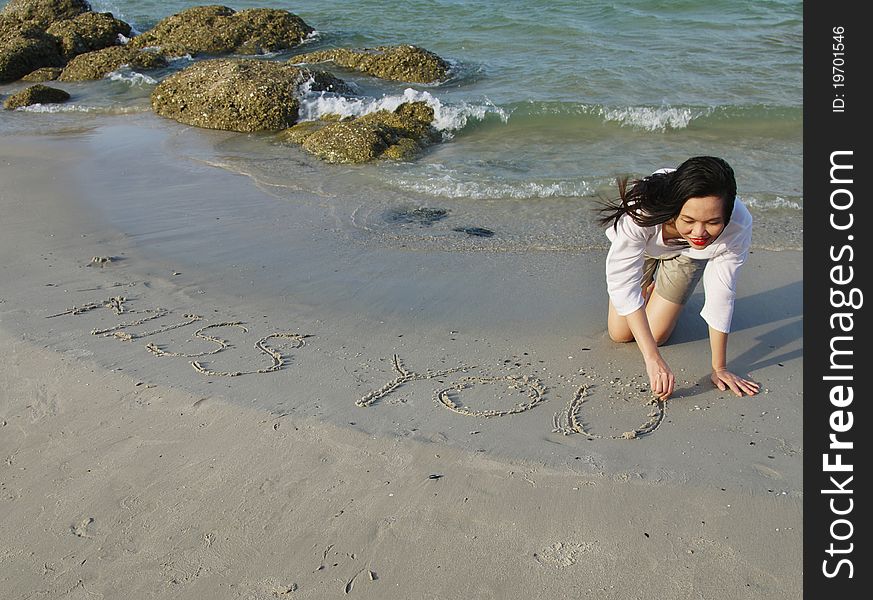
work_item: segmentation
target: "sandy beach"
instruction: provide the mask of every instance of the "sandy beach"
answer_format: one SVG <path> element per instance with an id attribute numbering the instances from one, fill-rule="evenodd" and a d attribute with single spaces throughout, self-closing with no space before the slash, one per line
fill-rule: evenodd
<path id="1" fill-rule="evenodd" d="M 731 367 L 762 383 L 761 395 L 736 398 L 709 383 L 709 354 L 698 289 L 664 355 L 677 374 L 677 393 L 665 404 L 650 404 L 642 361 L 634 345 L 615 345 L 605 336 L 604 252 L 492 251 L 487 239 L 444 250 L 362 227 L 350 197 L 346 207 L 303 192 L 295 202 L 282 201 L 251 177 L 214 166 L 219 157 L 196 153 L 197 137 L 148 113 L 48 136 L 8 135 L 0 144 L 0 334 L 0 585 L 4 598 L 407 598 L 792 599 L 802 596 L 802 252 L 754 250 L 742 274 L 729 352 Z"/>

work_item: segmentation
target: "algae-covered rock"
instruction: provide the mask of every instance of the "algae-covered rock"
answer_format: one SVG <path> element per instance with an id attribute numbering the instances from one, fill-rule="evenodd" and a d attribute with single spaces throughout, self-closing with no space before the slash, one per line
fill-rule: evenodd
<path id="1" fill-rule="evenodd" d="M 448 77 L 450 66 L 446 61 L 430 51 L 411 45 L 401 45 L 399 46 L 381 46 L 369 49 L 334 49 L 311 52 L 293 57 L 290 62 L 297 63 L 309 63 L 332 62 L 339 66 L 363 72 L 382 79 L 419 83 L 431 83 L 443 80 Z"/>
<path id="2" fill-rule="evenodd" d="M 85 0 L 10 0 L 4 8 L 3 13 L 22 22 L 27 21 L 34 21 L 44 28 L 57 21 L 68 19 L 72 19 L 81 14 L 91 11 L 91 5 Z"/>
<path id="3" fill-rule="evenodd" d="M 289 142 L 295 144 L 302 144 L 312 134 L 326 126 L 329 122 L 322 120 L 314 121 L 302 121 L 280 132 L 278 138 L 280 142 Z"/>
<path id="4" fill-rule="evenodd" d="M 213 55 L 233 53 L 250 55 L 284 50 L 295 47 L 315 31 L 299 17 L 285 10 L 260 8 L 237 11 L 220 5 L 194 7 L 163 19 L 153 28 L 133 38 L 130 43 L 139 48 L 158 46 L 168 55 L 202 54 Z"/>
<path id="5" fill-rule="evenodd" d="M 125 65 L 136 70 L 152 70 L 167 67 L 167 59 L 157 52 L 140 50 L 126 46 L 112 46 L 78 55 L 65 66 L 59 77 L 60 81 L 79 81 L 100 79 Z"/>
<path id="6" fill-rule="evenodd" d="M 86 12 L 74 18 L 55 22 L 46 29 L 47 33 L 58 38 L 63 57 L 68 60 L 80 54 L 119 44 L 119 35 L 130 36 L 131 30 L 130 25 L 113 17 L 111 13 Z"/>
<path id="7" fill-rule="evenodd" d="M 0 83 L 14 81 L 43 67 L 60 67 L 76 55 L 119 43 L 119 34 L 130 35 L 131 27 L 108 13 L 93 13 L 88 2 L 69 0 L 11 0 L 0 14 Z"/>
<path id="8" fill-rule="evenodd" d="M 41 67 L 20 78 L 22 81 L 33 82 L 41 82 L 57 80 L 64 69 L 60 67 Z"/>
<path id="9" fill-rule="evenodd" d="M 63 61 L 57 39 L 47 34 L 39 27 L 29 23 L 14 27 L 9 27 L 0 38 L 0 83 L 6 83 L 14 81 L 39 68 L 49 66 L 63 66 Z"/>
<path id="10" fill-rule="evenodd" d="M 4 44 L 6 39 L 15 34 L 24 26 L 28 25 L 37 29 L 42 29 L 37 23 L 31 22 L 24 22 L 15 17 L 8 14 L 3 11 L 0 11 L 0 47 Z"/>
<path id="11" fill-rule="evenodd" d="M 340 80 L 326 73 L 312 71 L 280 62 L 252 59 L 212 59 L 198 62 L 164 79 L 152 92 L 151 103 L 156 113 L 189 125 L 207 128 L 245 132 L 282 130 L 292 125 L 298 117 L 300 86 L 310 80 L 313 91 L 348 92 L 347 86 Z"/>
<path id="12" fill-rule="evenodd" d="M 15 108 L 37 104 L 60 103 L 67 101 L 70 97 L 69 93 L 63 90 L 39 84 L 36 84 L 9 96 L 4 102 L 4 109 L 10 110 Z"/>
<path id="13" fill-rule="evenodd" d="M 317 128 L 312 128 L 308 131 L 300 130 L 287 133 L 285 138 L 290 141 L 302 140 L 302 147 L 307 151 L 330 163 L 363 163 L 379 158 L 406 160 L 414 158 L 426 145 L 439 139 L 439 134 L 431 124 L 434 116 L 433 110 L 424 102 L 403 103 L 394 111 L 382 110 L 367 114 L 355 119 L 329 123 Z"/>

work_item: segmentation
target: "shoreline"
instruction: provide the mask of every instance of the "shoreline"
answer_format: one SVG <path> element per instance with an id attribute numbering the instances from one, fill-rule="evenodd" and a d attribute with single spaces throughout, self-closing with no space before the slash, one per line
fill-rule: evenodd
<path id="1" fill-rule="evenodd" d="M 295 597 L 342 597 L 347 586 L 370 597 L 457 597 L 480 584 L 483 598 L 572 589 L 606 598 L 636 597 L 615 583 L 680 599 L 706 588 L 724 598 L 794 598 L 801 588 L 802 412 L 802 253 L 755 251 L 742 273 L 730 362 L 750 370 L 765 390 L 753 399 L 728 396 L 709 385 L 707 345 L 697 292 L 666 353 L 682 382 L 655 431 L 631 441 L 620 437 L 651 419 L 639 388 L 644 372 L 635 346 L 611 344 L 603 335 L 601 256 L 547 253 L 431 252 L 357 243 L 320 202 L 280 203 L 243 177 L 213 167 L 182 165 L 176 174 L 151 155 L 146 133 L 114 148 L 144 173 L 163 172 L 162 199 L 143 177 L 128 177 L 123 187 L 109 187 L 110 174 L 91 171 L 88 143 L 74 137 L 11 139 L 0 144 L 4 257 L 0 295 L 0 332 L 11 355 L 2 375 L 7 391 L 0 451 L 9 457 L 3 478 L 8 504 L 28 532 L 41 517 L 22 505 L 29 492 L 56 498 L 51 524 L 34 541 L 16 535 L 6 585 L 22 597 L 44 585 L 143 592 L 143 597 L 190 597 L 210 591 L 268 597 L 296 585 Z M 582 385 L 590 391 L 582 419 L 599 440 L 552 431 Z M 374 460 L 412 503 L 392 512 L 380 509 L 389 498 L 365 469 Z M 59 313 L 123 295 L 123 314 L 101 307 L 46 319 Z M 121 207 L 142 204 L 120 224 L 94 206 L 116 202 Z M 72 568 L 70 543 L 108 568 Z M 228 574 L 221 567 L 259 544 L 266 550 Z M 524 410 L 491 418 L 449 411 L 441 396 L 471 412 Z M 28 547 L 58 575 L 39 578 L 25 552 Z M 96 464 L 87 492 L 75 481 L 91 461 Z M 341 530 L 336 511 L 358 513 L 354 526 Z M 145 555 L 151 566 L 135 576 L 122 573 Z M 176 470 L 160 468 L 159 448 L 175 461 Z M 472 512 L 465 501 L 476 491 L 486 499 Z M 658 551 L 644 548 L 655 528 L 660 530 Z M 472 554 L 480 575 L 461 575 Z M 337 553 L 337 568 L 315 563 Z M 249 519 L 233 519 L 228 504 L 236 506 Z M 225 346 L 193 334 L 195 329 L 224 341 Z M 575 514 L 579 507 L 594 508 L 596 517 Z M 87 509 L 71 500 L 84 492 Z M 425 538 L 432 548 L 408 543 Z"/>

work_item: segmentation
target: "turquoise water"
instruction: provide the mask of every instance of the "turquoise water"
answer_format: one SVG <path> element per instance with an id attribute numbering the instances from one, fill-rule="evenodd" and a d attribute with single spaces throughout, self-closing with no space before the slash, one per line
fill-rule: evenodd
<path id="1" fill-rule="evenodd" d="M 240 170 L 277 188 L 300 189 L 287 173 L 303 160 L 331 182 L 314 184 L 322 194 L 364 196 L 365 214 L 377 215 L 399 202 L 471 211 L 477 218 L 503 210 L 504 224 L 510 212 L 531 225 L 520 227 L 516 242 L 560 247 L 561 224 L 580 217 L 574 208 L 610 191 L 616 175 L 641 175 L 696 154 L 716 154 L 729 160 L 737 174 L 739 191 L 756 217 L 758 247 L 799 248 L 802 242 L 802 2 L 782 0 L 746 1 L 708 0 L 640 1 L 572 0 L 501 1 L 417 0 L 390 3 L 370 0 L 303 0 L 295 2 L 255 1 L 226 2 L 231 8 L 268 7 L 287 9 L 297 14 L 319 32 L 304 50 L 409 43 L 425 47 L 454 63 L 453 79 L 440 85 L 410 85 L 380 82 L 347 72 L 337 74 L 360 85 L 360 98 L 327 104 L 324 98 L 310 98 L 304 105 L 312 118 L 327 110 L 357 114 L 405 98 L 424 99 L 433 104 L 445 140 L 413 163 L 369 165 L 355 168 L 315 165 L 297 149 L 277 146 L 270 136 L 229 135 L 216 144 L 223 167 Z M 51 130 L 54 124 L 99 119 L 100 115 L 147 111 L 149 92 L 164 72 L 147 77 L 122 71 L 106 81 L 59 86 L 74 91 L 73 101 L 63 114 L 17 114 L 0 116 L 0 131 Z M 109 11 L 142 32 L 170 14 L 205 2 L 93 1 L 94 10 Z M 586 221 L 565 230 L 592 231 L 590 238 L 576 239 L 569 247 L 604 242 Z M 173 68 L 190 64 L 182 57 Z M 268 58 L 285 59 L 297 51 Z M 21 86 L 0 86 L 1 93 Z"/>

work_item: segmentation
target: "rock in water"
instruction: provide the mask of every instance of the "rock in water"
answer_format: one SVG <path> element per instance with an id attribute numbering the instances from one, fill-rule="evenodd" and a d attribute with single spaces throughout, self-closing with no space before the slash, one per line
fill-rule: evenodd
<path id="1" fill-rule="evenodd" d="M 85 0 L 9 0 L 2 12 L 6 15 L 22 22 L 27 21 L 35 22 L 43 28 L 47 27 L 54 22 L 73 18 L 92 10 L 90 4 Z"/>
<path id="2" fill-rule="evenodd" d="M 58 38 L 63 57 L 68 60 L 80 54 L 120 44 L 119 35 L 130 36 L 131 30 L 130 25 L 113 17 L 110 13 L 104 13 L 86 12 L 72 19 L 55 22 L 47 28 L 46 32 Z"/>
<path id="3" fill-rule="evenodd" d="M 35 70 L 21 78 L 22 81 L 35 82 L 39 82 L 50 81 L 58 79 L 63 70 L 61 67 L 43 67 Z"/>
<path id="4" fill-rule="evenodd" d="M 309 63 L 332 62 L 339 66 L 363 72 L 382 79 L 417 83 L 432 83 L 444 80 L 448 77 L 450 66 L 446 61 L 430 51 L 411 45 L 401 45 L 399 46 L 383 46 L 367 49 L 332 49 L 303 54 L 293 57 L 290 62 L 299 63 Z"/>
<path id="5" fill-rule="evenodd" d="M 300 86 L 311 81 L 311 89 L 318 91 L 348 92 L 347 86 L 340 80 L 326 73 L 311 71 L 280 62 L 252 59 L 213 59 L 197 62 L 162 81 L 152 93 L 151 102 L 156 113 L 189 125 L 206 128 L 246 132 L 282 130 L 293 125 L 298 117 Z"/>
<path id="6" fill-rule="evenodd" d="M 46 86 L 45 85 L 37 84 L 9 96 L 4 103 L 4 109 L 10 110 L 21 107 L 36 104 L 61 103 L 67 101 L 70 97 L 69 93 L 63 90 Z"/>
<path id="7" fill-rule="evenodd" d="M 69 62 L 58 77 L 62 81 L 79 81 L 100 79 L 124 65 L 129 65 L 132 69 L 143 70 L 150 70 L 162 68 L 167 66 L 167 60 L 158 53 L 140 50 L 126 46 L 114 46 L 78 55 Z"/>
<path id="8" fill-rule="evenodd" d="M 90 5 L 82 0 L 11 0 L 0 13 L 0 83 L 11 82 L 40 69 L 63 67 L 67 61 L 80 54 L 120 44 L 120 35 L 128 36 L 131 32 L 130 25 L 113 17 L 110 13 L 98 13 L 91 11 Z"/>
<path id="9" fill-rule="evenodd" d="M 235 11 L 227 6 L 197 6 L 163 19 L 153 28 L 133 38 L 130 43 L 137 48 L 159 46 L 165 54 L 173 56 L 202 54 L 215 55 L 232 53 L 241 54 L 257 54 L 280 51 L 295 47 L 308 37 L 314 30 L 299 17 L 285 10 L 260 8 Z"/>
<path id="10" fill-rule="evenodd" d="M 0 49 L 0 84 L 14 81 L 35 70 L 44 67 L 55 67 L 62 66 L 63 62 L 58 41 L 55 37 L 49 35 L 36 25 L 28 24 L 12 27 L 0 22 Z"/>
<path id="11" fill-rule="evenodd" d="M 292 128 L 292 132 L 282 132 L 286 139 L 300 143 L 305 150 L 328 162 L 335 163 L 363 163 L 379 158 L 389 158 L 397 160 L 411 160 L 427 145 L 439 139 L 440 135 L 432 125 L 434 115 L 433 109 L 423 102 L 409 102 L 400 105 L 395 111 L 381 110 L 353 119 L 330 123 L 318 128 L 308 127 L 306 131 L 296 131 L 305 123 Z"/>

